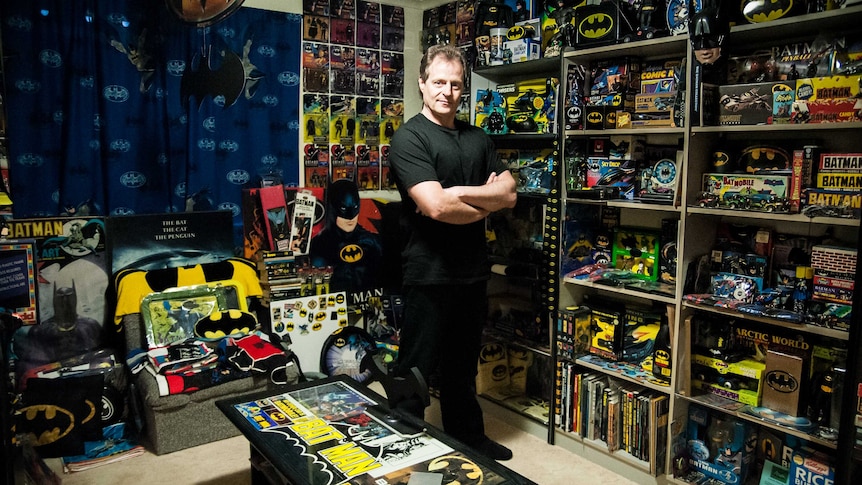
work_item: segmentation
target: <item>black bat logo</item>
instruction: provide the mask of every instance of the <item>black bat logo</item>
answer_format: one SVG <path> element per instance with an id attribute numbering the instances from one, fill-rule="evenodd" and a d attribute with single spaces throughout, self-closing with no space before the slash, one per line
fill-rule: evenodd
<path id="1" fill-rule="evenodd" d="M 799 386 L 797 379 L 792 375 L 782 370 L 775 370 L 767 373 L 766 378 L 766 382 L 769 387 L 780 393 L 791 393 L 796 391 Z"/>
<path id="2" fill-rule="evenodd" d="M 230 51 L 224 51 L 217 68 L 213 69 L 213 59 L 207 55 L 203 55 L 192 60 L 190 67 L 186 69 L 181 80 L 180 92 L 184 107 L 188 107 L 189 99 L 195 96 L 198 109 L 207 96 L 214 98 L 220 95 L 224 97 L 224 107 L 228 107 L 235 103 L 243 90 L 245 82 L 245 73 L 240 56 Z"/>
<path id="3" fill-rule="evenodd" d="M 197 321 L 194 326 L 194 331 L 195 335 L 201 338 L 212 339 L 217 339 L 231 335 L 244 334 L 248 334 L 257 326 L 257 322 L 254 316 L 250 313 L 234 309 L 222 312 L 217 311 Z"/>
<path id="4" fill-rule="evenodd" d="M 347 263 L 354 263 L 360 261 L 363 257 L 364 254 L 362 249 L 360 246 L 353 244 L 349 244 L 342 248 L 339 254 L 341 260 Z"/>
<path id="5" fill-rule="evenodd" d="M 578 30 L 586 39 L 601 39 L 614 29 L 614 21 L 612 17 L 604 12 L 587 15 L 578 25 Z"/>
<path id="6" fill-rule="evenodd" d="M 603 119 L 603 115 L 600 112 L 594 111 L 588 114 L 587 120 L 591 123 L 601 123 Z"/>
<path id="7" fill-rule="evenodd" d="M 483 347 L 480 354 L 480 358 L 481 362 L 490 362 L 494 361 L 499 360 L 503 357 L 505 352 L 503 346 L 498 344 L 488 344 Z"/>
<path id="8" fill-rule="evenodd" d="M 752 23 L 758 23 L 772 21 L 784 17 L 794 8 L 795 4 L 794 0 L 751 0 L 743 3 L 742 12 L 745 18 Z"/>

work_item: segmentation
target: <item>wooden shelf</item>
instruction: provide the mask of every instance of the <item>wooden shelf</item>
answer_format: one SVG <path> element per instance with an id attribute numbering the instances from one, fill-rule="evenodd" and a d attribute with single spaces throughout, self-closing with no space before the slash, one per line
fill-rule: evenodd
<path id="1" fill-rule="evenodd" d="M 684 307 L 716 314 L 769 324 L 775 326 L 841 340 L 848 340 L 849 336 L 848 332 L 840 330 L 810 324 L 789 322 L 773 318 L 763 317 L 743 313 L 728 309 L 705 305 L 699 305 L 692 302 L 684 302 Z"/>
<path id="2" fill-rule="evenodd" d="M 667 394 L 670 392 L 669 382 L 659 380 L 653 377 L 638 365 L 625 362 L 614 362 L 606 360 L 594 355 L 586 355 L 576 359 L 575 363 L 579 365 L 602 373 L 612 377 L 640 385 L 646 388 Z"/>
<path id="3" fill-rule="evenodd" d="M 780 222 L 786 222 L 821 225 L 845 226 L 852 227 L 859 226 L 860 219 L 828 217 L 818 217 L 810 218 L 802 214 L 793 214 L 725 209 L 717 208 L 704 208 L 691 206 L 686 208 L 687 214 L 702 214 L 719 217 L 728 217 L 754 219 L 762 219 Z"/>
<path id="4" fill-rule="evenodd" d="M 592 281 L 572 278 L 563 278 L 563 283 L 598 289 L 603 292 L 616 293 L 635 297 L 647 300 L 670 304 L 677 303 L 674 297 L 665 295 L 645 292 L 621 287 L 598 284 Z"/>

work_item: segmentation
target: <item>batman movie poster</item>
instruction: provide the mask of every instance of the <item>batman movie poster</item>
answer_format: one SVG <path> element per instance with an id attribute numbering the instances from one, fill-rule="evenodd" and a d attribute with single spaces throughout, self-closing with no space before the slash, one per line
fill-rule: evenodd
<path id="1" fill-rule="evenodd" d="M 34 239 L 36 243 L 35 255 L 39 300 L 38 321 L 46 321 L 54 317 L 54 293 L 64 288 L 74 288 L 77 298 L 77 314 L 95 320 L 101 325 L 105 322 L 105 296 L 110 268 L 106 261 L 106 239 L 105 220 L 101 217 L 58 217 L 52 218 L 16 219 L 8 221 L 11 239 Z"/>
<path id="2" fill-rule="evenodd" d="M 205 211 L 142 215 L 118 216 L 107 218 L 108 246 L 113 274 L 128 268 L 147 270 L 170 268 L 222 261 L 235 255 L 232 234 L 232 214 L 227 211 Z"/>
<path id="3" fill-rule="evenodd" d="M 21 360 L 20 368 L 46 364 L 97 349 L 104 344 L 104 324 L 107 319 L 106 295 L 109 283 L 110 268 L 106 254 L 106 233 L 104 217 L 58 217 L 57 218 L 15 219 L 8 221 L 11 238 L 36 240 L 34 254 L 38 301 L 36 324 L 20 328 L 14 336 L 16 356 Z"/>

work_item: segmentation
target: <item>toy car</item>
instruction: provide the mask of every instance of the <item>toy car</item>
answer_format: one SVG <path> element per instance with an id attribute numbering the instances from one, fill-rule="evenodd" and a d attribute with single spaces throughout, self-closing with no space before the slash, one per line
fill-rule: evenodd
<path id="1" fill-rule="evenodd" d="M 719 206 L 720 200 L 719 196 L 716 194 L 708 192 L 703 192 L 697 197 L 696 203 L 699 207 L 706 208 L 715 208 Z"/>
<path id="2" fill-rule="evenodd" d="M 768 197 L 756 199 L 752 202 L 751 207 L 752 209 L 761 210 L 768 212 L 788 212 L 790 204 L 786 198 L 779 197 L 774 195 L 770 195 Z"/>
<path id="3" fill-rule="evenodd" d="M 835 217 L 848 218 L 852 217 L 852 209 L 847 206 L 836 206 L 814 205 L 808 205 L 801 210 L 802 214 L 810 218 L 819 217 Z"/>
<path id="4" fill-rule="evenodd" d="M 750 202 L 749 198 L 745 195 L 739 194 L 734 194 L 724 197 L 724 205 L 731 209 L 748 209 L 750 206 Z"/>

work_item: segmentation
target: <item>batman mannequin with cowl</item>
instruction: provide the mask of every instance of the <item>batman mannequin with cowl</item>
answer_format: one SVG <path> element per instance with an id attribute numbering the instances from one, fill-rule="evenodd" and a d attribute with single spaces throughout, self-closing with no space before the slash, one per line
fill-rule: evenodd
<path id="1" fill-rule="evenodd" d="M 354 292 L 379 287 L 380 279 L 379 269 L 382 262 L 382 247 L 379 236 L 359 224 L 360 202 L 359 192 L 355 180 L 341 179 L 331 183 L 326 193 L 327 203 L 326 224 L 323 230 L 312 239 L 310 254 L 311 265 L 315 267 L 331 267 L 333 271 L 330 286 L 331 292 L 344 291 Z"/>
<path id="2" fill-rule="evenodd" d="M 53 304 L 54 315 L 34 325 L 23 327 L 16 332 L 13 344 L 13 350 L 20 362 L 16 369 L 19 375 L 31 368 L 55 362 L 98 349 L 103 345 L 102 328 L 98 321 L 78 314 L 78 301 L 75 283 L 73 280 L 70 286 L 58 286 L 55 282 Z"/>

